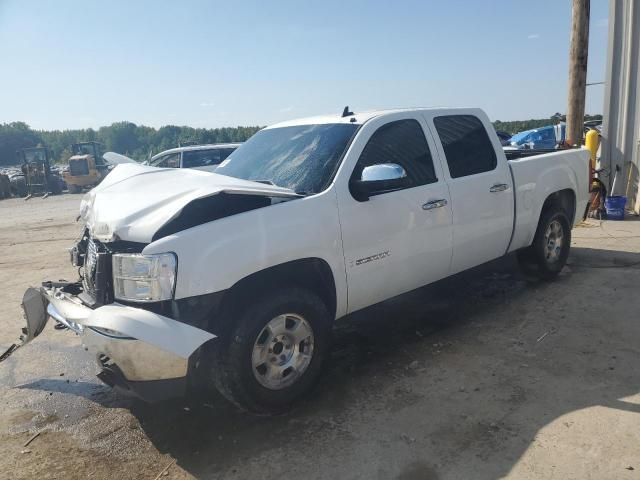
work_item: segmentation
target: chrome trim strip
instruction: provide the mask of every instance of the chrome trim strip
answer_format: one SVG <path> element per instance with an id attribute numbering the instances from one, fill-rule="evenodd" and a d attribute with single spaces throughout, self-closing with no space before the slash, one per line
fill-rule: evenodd
<path id="1" fill-rule="evenodd" d="M 501 184 L 496 184 L 491 187 L 490 187 L 489 191 L 492 193 L 495 193 L 504 191 L 508 190 L 509 186 L 508 184 L 503 183 Z"/>
<path id="2" fill-rule="evenodd" d="M 81 334 L 83 331 L 83 327 L 75 322 L 68 320 L 64 317 L 60 313 L 51 302 L 47 306 L 47 311 L 48 315 L 56 321 L 60 323 L 76 333 Z"/>
<path id="3" fill-rule="evenodd" d="M 431 210 L 436 208 L 440 208 L 446 206 L 448 203 L 446 199 L 438 199 L 440 200 L 436 200 L 430 201 L 422 205 L 422 209 L 425 210 Z"/>

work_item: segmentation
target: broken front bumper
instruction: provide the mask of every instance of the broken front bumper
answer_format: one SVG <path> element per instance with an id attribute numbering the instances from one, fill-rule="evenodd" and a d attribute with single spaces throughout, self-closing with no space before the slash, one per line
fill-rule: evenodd
<path id="1" fill-rule="evenodd" d="M 126 391 L 149 401 L 159 400 L 184 394 L 190 357 L 200 346 L 216 336 L 203 330 L 146 310 L 116 303 L 93 309 L 83 304 L 77 296 L 69 292 L 68 284 L 45 283 L 40 289 L 29 288 L 25 293 L 23 303 L 27 326 L 23 331 L 22 344 L 26 344 L 41 333 L 49 317 L 81 336 L 84 348 L 94 356 L 102 370 L 98 377 L 110 386 Z"/>

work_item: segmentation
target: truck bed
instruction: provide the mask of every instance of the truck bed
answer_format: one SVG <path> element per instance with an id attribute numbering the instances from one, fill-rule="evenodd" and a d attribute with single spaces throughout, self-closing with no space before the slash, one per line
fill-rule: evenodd
<path id="1" fill-rule="evenodd" d="M 561 151 L 565 150 L 551 149 L 514 149 L 512 150 L 504 150 L 505 155 L 508 160 L 517 160 L 523 158 Z"/>
<path id="2" fill-rule="evenodd" d="M 540 213 L 545 201 L 552 193 L 571 189 L 575 194 L 575 208 L 570 213 L 574 213 L 573 226 L 581 221 L 589 199 L 589 166 L 590 152 L 582 147 L 581 149 L 553 150 L 509 150 L 505 151 L 515 187 L 515 221 L 513 235 L 509 251 L 513 251 L 530 245 L 536 230 Z"/>

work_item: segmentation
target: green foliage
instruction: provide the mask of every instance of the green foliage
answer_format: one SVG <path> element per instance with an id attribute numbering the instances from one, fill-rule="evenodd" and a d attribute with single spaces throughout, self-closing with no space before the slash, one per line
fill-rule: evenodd
<path id="1" fill-rule="evenodd" d="M 0 165 L 11 165 L 17 163 L 16 150 L 23 148 L 43 145 L 51 148 L 53 161 L 65 163 L 71 154 L 70 147 L 73 143 L 88 141 L 97 141 L 105 144 L 105 151 L 112 151 L 126 155 L 139 161 L 147 160 L 151 155 L 180 145 L 237 142 L 244 142 L 262 127 L 230 127 L 211 129 L 169 125 L 157 129 L 145 126 L 139 126 L 131 122 L 123 121 L 96 130 L 92 129 L 41 131 L 32 130 L 26 123 L 18 122 L 0 124 Z M 566 118 L 557 112 L 551 118 L 503 122 L 497 119 L 493 124 L 496 129 L 512 133 L 528 130 L 554 124 Z M 601 120 L 603 115 L 586 115 L 585 120 Z"/>
<path id="2" fill-rule="evenodd" d="M 41 137 L 26 124 L 22 122 L 11 122 L 13 123 L 0 124 L 0 165 L 5 164 L 13 164 L 18 162 L 16 151 L 21 148 L 38 146 L 38 144 L 42 142 Z"/>
<path id="3" fill-rule="evenodd" d="M 566 121 L 566 116 L 559 113 L 556 113 L 549 118 L 543 119 L 533 119 L 522 121 L 511 121 L 503 122 L 499 120 L 494 121 L 493 124 L 495 129 L 513 134 L 524 131 L 543 127 L 556 124 L 561 121 Z M 585 121 L 594 120 L 602 120 L 602 115 L 585 115 Z"/>
<path id="4" fill-rule="evenodd" d="M 11 165 L 17 163 L 16 150 L 39 145 L 44 145 L 51 149 L 53 161 L 65 163 L 71 154 L 70 147 L 73 143 L 88 141 L 97 141 L 105 144 L 105 151 L 112 151 L 126 155 L 139 161 L 147 160 L 150 155 L 184 144 L 195 144 L 237 142 L 245 141 L 262 127 L 229 127 L 212 129 L 196 128 L 184 126 L 164 126 L 158 129 L 145 126 L 139 126 L 131 122 L 124 121 L 115 123 L 109 126 L 101 127 L 97 130 L 91 129 L 40 131 L 32 130 L 26 123 L 18 122 L 0 124 L 0 165 Z"/>

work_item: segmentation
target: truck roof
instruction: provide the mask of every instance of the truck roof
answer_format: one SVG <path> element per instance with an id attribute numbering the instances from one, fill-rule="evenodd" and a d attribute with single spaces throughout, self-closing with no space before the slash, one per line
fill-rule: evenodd
<path id="1" fill-rule="evenodd" d="M 440 110 L 452 111 L 459 110 L 469 111 L 478 109 L 441 107 L 421 107 L 375 110 L 371 111 L 355 112 L 351 115 L 343 117 L 341 113 L 330 115 L 324 115 L 291 120 L 282 122 L 266 127 L 267 129 L 301 125 L 322 124 L 332 124 L 339 123 L 360 125 L 373 118 L 401 112 L 414 112 Z"/>

